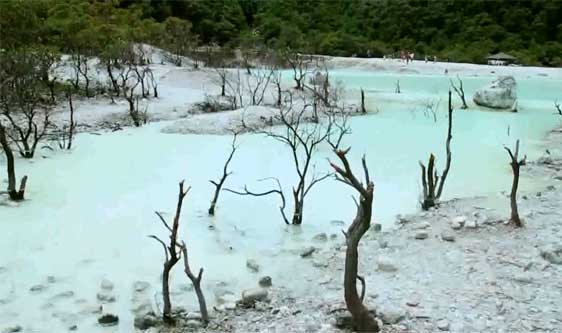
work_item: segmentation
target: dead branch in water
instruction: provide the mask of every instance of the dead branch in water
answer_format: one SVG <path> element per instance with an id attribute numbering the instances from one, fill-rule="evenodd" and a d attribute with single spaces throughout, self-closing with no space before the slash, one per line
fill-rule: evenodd
<path id="1" fill-rule="evenodd" d="M 461 77 L 457 76 L 457 79 L 459 82 L 458 88 L 455 84 L 451 78 L 450 81 L 451 86 L 454 90 L 461 100 L 462 104 L 461 109 L 468 109 L 468 106 L 466 102 L 464 89 L 463 88 L 463 81 L 459 78 Z"/>
<path id="2" fill-rule="evenodd" d="M 452 92 L 449 89 L 448 100 L 448 127 L 446 143 L 446 155 L 447 153 L 446 165 L 442 175 L 440 177 L 435 168 L 435 156 L 431 153 L 429 159 L 427 168 L 421 161 L 419 162 L 422 174 L 423 197 L 422 208 L 426 210 L 437 205 L 437 203 L 442 193 L 445 181 L 449 172 L 452 160 L 451 146 L 450 146 L 452 138 L 452 121 L 453 111 L 451 99 Z"/>
<path id="3" fill-rule="evenodd" d="M 232 141 L 231 146 L 231 151 L 224 165 L 223 169 L 223 173 L 221 177 L 218 181 L 210 180 L 210 182 L 215 186 L 215 190 L 208 212 L 209 215 L 214 216 L 215 212 L 215 208 L 218 201 L 220 192 L 226 180 L 232 173 L 228 171 L 229 165 L 238 147 L 236 143 L 238 132 L 234 132 Z"/>
<path id="4" fill-rule="evenodd" d="M 286 204 L 286 200 L 279 179 L 275 178 L 264 178 L 257 181 L 271 180 L 275 180 L 277 184 L 277 189 L 274 189 L 263 192 L 256 192 L 250 191 L 245 185 L 243 191 L 236 191 L 231 189 L 225 188 L 224 191 L 225 191 L 239 195 L 246 196 L 253 196 L 257 197 L 266 196 L 272 194 L 277 194 L 281 199 L 281 205 L 279 209 L 285 224 L 289 225 L 290 223 L 285 213 Z"/>

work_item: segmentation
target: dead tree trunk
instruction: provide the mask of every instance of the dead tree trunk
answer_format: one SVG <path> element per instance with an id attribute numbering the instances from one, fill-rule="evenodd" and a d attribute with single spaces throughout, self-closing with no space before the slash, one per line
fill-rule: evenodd
<path id="1" fill-rule="evenodd" d="M 466 102 L 464 89 L 463 88 L 463 81 L 457 75 L 457 78 L 459 82 L 459 86 L 457 87 L 451 78 L 450 81 L 452 87 L 461 100 L 462 104 L 461 109 L 468 109 L 468 106 Z"/>
<path id="2" fill-rule="evenodd" d="M 200 310 L 201 314 L 202 321 L 204 325 L 208 324 L 209 320 L 208 312 L 205 298 L 203 292 L 201 288 L 201 283 L 203 272 L 203 268 L 200 268 L 198 275 L 196 276 L 193 274 L 190 268 L 189 263 L 187 248 L 186 244 L 182 241 L 181 250 L 183 254 L 184 264 L 184 271 L 192 283 L 197 296 Z"/>
<path id="3" fill-rule="evenodd" d="M 509 154 L 511 160 L 510 164 L 513 172 L 513 179 L 511 191 L 510 195 L 511 211 L 511 216 L 509 222 L 518 228 L 523 226 L 518 213 L 517 198 L 517 192 L 519 183 L 520 169 L 521 166 L 526 164 L 526 155 L 523 159 L 519 160 L 519 139 L 516 142 L 515 152 L 513 153 L 508 147 L 504 147 Z"/>
<path id="4" fill-rule="evenodd" d="M 222 188 L 228 176 L 233 173 L 228 171 L 228 167 L 232 159 L 237 148 L 236 143 L 238 133 L 234 131 L 231 147 L 231 151 L 224 165 L 223 170 L 223 174 L 218 182 L 211 180 L 210 181 L 215 187 L 215 192 L 208 211 L 208 215 L 214 216 L 215 212 L 215 208 Z"/>
<path id="5" fill-rule="evenodd" d="M 366 108 L 365 107 L 365 96 L 364 91 L 361 87 L 361 104 L 360 109 L 361 113 L 366 114 L 367 112 Z"/>
<path id="6" fill-rule="evenodd" d="M 451 91 L 449 91 L 448 114 L 448 127 L 446 143 L 446 152 L 447 156 L 445 169 L 440 177 L 435 168 L 435 157 L 432 153 L 430 155 L 427 168 L 421 161 L 419 162 L 422 174 L 423 198 L 421 203 L 422 209 L 426 210 L 436 206 L 441 196 L 443 190 L 444 184 L 449 172 L 452 160 L 452 154 L 450 145 L 452 138 L 452 121 L 453 111 L 451 99 Z"/>
<path id="7" fill-rule="evenodd" d="M 165 252 L 165 261 L 163 266 L 162 281 L 163 313 L 163 320 L 168 323 L 173 323 L 174 321 L 172 314 L 172 306 L 170 296 L 170 292 L 169 281 L 170 273 L 173 267 L 180 259 L 180 253 L 176 250 L 181 249 L 181 245 L 178 244 L 177 237 L 181 212 L 183 201 L 190 189 L 189 187 L 184 192 L 184 183 L 183 181 L 179 183 L 179 191 L 177 205 L 172 227 L 170 226 L 159 212 L 156 213 L 162 223 L 170 233 L 169 238 L 169 243 L 167 246 L 161 239 L 154 235 L 150 235 L 149 237 L 154 239 L 160 243 L 163 247 Z"/>
<path id="8" fill-rule="evenodd" d="M 398 79 L 395 84 L 395 93 L 399 94 L 401 93 L 400 82 Z"/>
<path id="9" fill-rule="evenodd" d="M 27 181 L 27 176 L 24 176 L 21 181 L 19 190 L 16 190 L 16 184 L 15 165 L 13 152 L 7 140 L 4 126 L 0 122 L 0 145 L 1 145 L 5 155 L 7 163 L 8 185 L 7 191 L 10 199 L 16 201 L 20 201 L 24 199 L 25 190 Z"/>
<path id="10" fill-rule="evenodd" d="M 70 121 L 68 135 L 68 142 L 66 148 L 68 150 L 72 149 L 72 145 L 75 129 L 75 128 L 77 124 L 74 120 L 74 109 L 72 97 L 72 93 L 68 90 L 67 95 L 69 105 L 70 115 Z"/>
<path id="11" fill-rule="evenodd" d="M 554 104 L 556 109 L 558 113 L 558 114 L 562 116 L 562 109 L 559 103 L 558 104 L 558 100 L 557 102 L 556 100 Z"/>
<path id="12" fill-rule="evenodd" d="M 332 168 L 336 171 L 336 179 L 354 188 L 360 195 L 360 201 L 357 207 L 357 211 L 356 216 L 345 234 L 347 248 L 346 253 L 344 280 L 344 290 L 346 306 L 353 318 L 354 329 L 360 332 L 379 332 L 380 328 L 377 322 L 363 303 L 363 299 L 366 287 L 365 280 L 358 275 L 358 248 L 360 240 L 370 227 L 371 220 L 374 185 L 369 176 L 369 173 L 364 156 L 362 162 L 363 169 L 365 176 L 365 186 L 356 178 L 351 169 L 348 161 L 345 155 L 349 152 L 349 148 L 346 150 L 337 150 L 336 154 L 342 163 L 343 168 L 331 163 Z M 363 290 L 360 297 L 357 291 L 357 279 L 362 282 Z"/>

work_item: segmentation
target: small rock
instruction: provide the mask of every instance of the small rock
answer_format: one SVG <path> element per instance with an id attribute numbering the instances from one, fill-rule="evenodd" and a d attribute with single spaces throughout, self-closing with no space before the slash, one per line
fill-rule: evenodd
<path id="1" fill-rule="evenodd" d="M 187 320 L 185 324 L 185 327 L 189 329 L 196 329 L 202 327 L 202 323 L 198 320 Z"/>
<path id="2" fill-rule="evenodd" d="M 53 284 L 51 283 L 55 283 L 57 281 L 55 277 L 53 276 L 48 276 L 47 278 L 47 282 Z"/>
<path id="3" fill-rule="evenodd" d="M 106 279 L 105 279 L 101 282 L 100 286 L 102 290 L 110 291 L 113 290 L 114 286 L 114 284 L 110 281 Z"/>
<path id="4" fill-rule="evenodd" d="M 423 221 L 419 223 L 416 227 L 416 229 L 426 229 L 431 227 L 431 224 L 430 223 L 426 221 Z"/>
<path id="5" fill-rule="evenodd" d="M 378 270 L 385 272 L 396 272 L 398 269 L 394 262 L 391 258 L 384 256 L 379 256 L 376 261 L 376 265 Z"/>
<path id="6" fill-rule="evenodd" d="M 256 273 L 260 271 L 260 266 L 257 262 L 256 260 L 252 259 L 248 259 L 246 263 L 246 267 L 250 269 L 251 271 Z"/>
<path id="7" fill-rule="evenodd" d="M 253 288 L 255 289 L 250 289 L 242 291 L 242 303 L 246 304 L 247 305 L 252 305 L 257 301 L 266 301 L 268 296 L 268 292 L 267 289 L 259 288 Z"/>
<path id="8" fill-rule="evenodd" d="M 312 261 L 312 265 L 315 267 L 320 268 L 324 268 L 328 267 L 328 263 L 326 259 L 327 258 L 314 258 Z"/>
<path id="9" fill-rule="evenodd" d="M 30 292 L 35 293 L 39 293 L 45 290 L 47 287 L 44 285 L 38 284 L 40 285 L 35 285 L 30 288 Z"/>
<path id="10" fill-rule="evenodd" d="M 388 246 L 388 241 L 385 240 L 381 238 L 380 238 L 377 240 L 380 248 L 383 249 L 387 248 Z"/>
<path id="11" fill-rule="evenodd" d="M 423 240 L 428 238 L 428 233 L 424 231 L 420 231 L 415 234 L 414 238 L 419 240 Z"/>
<path id="12" fill-rule="evenodd" d="M 455 241 L 455 237 L 452 233 L 445 231 L 443 233 L 442 231 L 441 238 L 442 240 L 450 242 L 454 242 Z"/>
<path id="13" fill-rule="evenodd" d="M 105 292 L 101 292 L 97 294 L 97 298 L 100 302 L 109 303 L 115 302 L 116 300 L 115 296 L 111 294 Z"/>
<path id="14" fill-rule="evenodd" d="M 465 225 L 466 228 L 474 229 L 477 228 L 477 222 L 474 220 L 469 220 L 471 221 L 467 221 Z"/>
<path id="15" fill-rule="evenodd" d="M 135 292 L 142 292 L 146 290 L 150 287 L 150 284 L 148 282 L 142 281 L 137 281 L 133 283 L 133 288 Z"/>
<path id="16" fill-rule="evenodd" d="M 374 231 L 376 232 L 380 232 L 382 229 L 382 225 L 380 223 L 376 223 L 372 225 Z"/>
<path id="17" fill-rule="evenodd" d="M 141 330 L 146 330 L 150 328 L 158 326 L 160 322 L 160 320 L 153 312 L 135 317 L 134 322 L 134 327 Z"/>
<path id="18" fill-rule="evenodd" d="M 70 331 L 76 331 L 78 328 L 78 326 L 76 325 L 72 325 L 67 329 Z"/>
<path id="19" fill-rule="evenodd" d="M 461 229 L 463 225 L 463 224 L 460 223 L 455 221 L 452 221 L 450 225 L 452 229 L 457 230 Z"/>
<path id="20" fill-rule="evenodd" d="M 268 287 L 272 286 L 272 280 L 270 276 L 264 276 L 259 279 L 259 285 L 262 287 Z"/>
<path id="21" fill-rule="evenodd" d="M 23 328 L 19 325 L 14 325 L 16 326 L 12 326 L 8 327 L 1 332 L 5 333 L 14 333 L 23 331 Z"/>
<path id="22" fill-rule="evenodd" d="M 442 319 L 437 322 L 437 328 L 442 331 L 449 331 L 450 327 L 450 323 L 446 320 Z"/>
<path id="23" fill-rule="evenodd" d="M 313 238 L 314 241 L 323 242 L 327 241 L 328 238 L 326 233 L 320 233 L 316 235 Z"/>
<path id="24" fill-rule="evenodd" d="M 304 258 L 310 257 L 316 250 L 316 248 L 312 247 L 307 247 L 303 249 L 300 254 L 301 257 Z"/>
<path id="25" fill-rule="evenodd" d="M 460 223 L 461 225 L 465 225 L 464 224 L 467 220 L 468 219 L 467 216 L 458 216 L 454 218 L 453 218 L 452 222 Z"/>
<path id="26" fill-rule="evenodd" d="M 50 299 L 60 299 L 73 297 L 75 295 L 73 291 L 66 291 L 64 292 L 59 293 L 55 295 Z"/>
<path id="27" fill-rule="evenodd" d="M 392 307 L 388 306 L 382 308 L 379 313 L 381 320 L 386 324 L 395 324 L 399 322 L 403 319 L 404 319 L 406 314 L 405 310 L 402 309 L 398 307 Z"/>
<path id="28" fill-rule="evenodd" d="M 111 314 L 105 314 L 98 318 L 98 323 L 104 326 L 114 326 L 118 324 L 119 320 L 118 316 Z"/>
<path id="29" fill-rule="evenodd" d="M 345 222 L 340 220 L 334 220 L 330 221 L 330 224 L 334 226 L 344 226 L 345 224 Z"/>
<path id="30" fill-rule="evenodd" d="M 550 185 L 546 187 L 546 190 L 549 191 L 554 191 L 556 189 L 554 185 Z"/>
<path id="31" fill-rule="evenodd" d="M 549 246 L 542 250 L 540 254 L 542 258 L 546 260 L 552 264 L 555 264 L 562 265 L 562 247 Z"/>

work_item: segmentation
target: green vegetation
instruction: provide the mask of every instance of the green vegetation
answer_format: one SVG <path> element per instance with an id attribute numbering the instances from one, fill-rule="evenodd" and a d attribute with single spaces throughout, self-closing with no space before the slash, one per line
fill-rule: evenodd
<path id="1" fill-rule="evenodd" d="M 522 64 L 535 65 L 562 66 L 562 1 L 550 0 L 517 1 L 509 0 L 476 0 L 466 1 L 444 0 L 186 0 L 96 0 L 12 0 L 0 2 L 0 42 L 3 49 L 40 44 L 55 47 L 64 53 L 72 50 L 90 54 L 111 54 L 130 41 L 148 42 L 184 54 L 193 46 L 215 44 L 223 46 L 283 49 L 289 47 L 299 51 L 320 54 L 347 56 L 380 56 L 406 50 L 421 58 L 427 55 L 453 61 L 482 63 L 487 55 L 500 51 L 514 54 Z"/>

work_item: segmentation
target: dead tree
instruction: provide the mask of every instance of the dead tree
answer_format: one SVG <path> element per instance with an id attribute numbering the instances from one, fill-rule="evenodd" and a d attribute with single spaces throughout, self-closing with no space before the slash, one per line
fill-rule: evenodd
<path id="1" fill-rule="evenodd" d="M 294 89 L 300 90 L 304 90 L 304 82 L 305 78 L 310 71 L 309 67 L 311 64 L 311 59 L 310 57 L 291 50 L 284 51 L 284 60 L 289 66 L 293 72 L 293 79 L 296 85 Z"/>
<path id="2" fill-rule="evenodd" d="M 518 228 L 523 226 L 518 213 L 517 198 L 517 192 L 519 183 L 520 169 L 521 166 L 526 164 L 526 155 L 523 159 L 519 160 L 519 140 L 517 140 L 514 153 L 507 147 L 503 147 L 509 154 L 511 160 L 510 164 L 512 169 L 513 175 L 513 179 L 511 191 L 510 195 L 511 211 L 511 216 L 509 222 Z"/>
<path id="3" fill-rule="evenodd" d="M 554 105 L 558 113 L 558 114 L 562 116 L 562 109 L 557 99 L 554 103 Z"/>
<path id="4" fill-rule="evenodd" d="M 208 212 L 209 215 L 214 216 L 215 212 L 216 203 L 218 202 L 219 195 L 224 184 L 226 180 L 232 173 L 228 171 L 229 165 L 238 147 L 236 143 L 238 133 L 234 132 L 232 141 L 231 146 L 231 151 L 224 165 L 223 169 L 223 173 L 219 181 L 209 180 L 215 186 L 215 190 Z"/>
<path id="5" fill-rule="evenodd" d="M 227 74 L 228 72 L 226 68 L 215 68 L 212 70 L 214 70 L 218 77 L 216 80 L 217 83 L 220 87 L 221 91 L 220 96 L 226 96 L 226 92 Z"/>
<path id="6" fill-rule="evenodd" d="M 365 96 L 364 91 L 361 87 L 361 99 L 360 112 L 364 114 L 368 113 L 367 112 L 365 105 Z"/>
<path id="7" fill-rule="evenodd" d="M 273 71 L 267 70 L 263 70 L 261 71 L 254 71 L 249 75 L 246 76 L 246 90 L 251 100 L 251 105 L 261 105 L 264 99 L 265 93 L 268 87 L 270 82 L 273 75 Z"/>
<path id="8" fill-rule="evenodd" d="M 277 189 L 274 189 L 262 192 L 254 192 L 249 190 L 247 186 L 244 186 L 244 191 L 236 191 L 231 189 L 225 188 L 224 190 L 238 195 L 245 196 L 252 196 L 256 197 L 267 196 L 271 194 L 276 194 L 280 197 L 281 201 L 281 205 L 279 209 L 285 224 L 290 225 L 289 219 L 287 217 L 285 213 L 286 201 L 280 181 L 276 178 L 264 178 L 257 181 L 271 180 L 275 180 L 277 185 Z"/>
<path id="9" fill-rule="evenodd" d="M 33 158 L 38 143 L 45 137 L 49 124 L 50 106 L 45 101 L 44 86 L 41 78 L 44 74 L 40 68 L 40 59 L 35 53 L 23 51 L 4 52 L 0 60 L 3 65 L 0 69 L 0 115 L 6 119 L 10 126 L 5 128 L 5 133 L 17 147 L 21 156 L 25 158 Z"/>
<path id="10" fill-rule="evenodd" d="M 380 328 L 377 322 L 363 303 L 366 287 L 364 279 L 358 275 L 358 247 L 361 239 L 370 227 L 371 220 L 374 185 L 370 179 L 365 157 L 362 158 L 362 164 L 365 177 L 365 185 L 358 180 L 352 171 L 346 156 L 350 149 L 334 151 L 343 165 L 343 167 L 330 163 L 336 174 L 336 179 L 353 188 L 360 194 L 359 204 L 357 204 L 357 211 L 356 216 L 346 232 L 344 232 L 347 247 L 346 252 L 344 282 L 344 290 L 346 306 L 353 319 L 354 329 L 360 332 L 379 332 Z M 360 297 L 357 291 L 357 280 L 360 280 L 362 284 L 362 291 Z"/>
<path id="11" fill-rule="evenodd" d="M 140 127 L 143 122 L 141 118 L 141 114 L 138 109 L 138 105 L 135 93 L 135 90 L 140 83 L 140 78 L 136 75 L 136 71 L 135 69 L 136 65 L 131 64 L 127 66 L 127 68 L 122 70 L 119 74 L 119 81 L 120 89 L 125 99 L 127 100 L 129 108 L 129 115 L 133 122 L 135 127 Z"/>
<path id="12" fill-rule="evenodd" d="M 74 70 L 74 79 L 73 84 L 75 89 L 79 90 L 80 86 L 81 76 L 84 80 L 84 92 L 87 97 L 91 97 L 90 91 L 90 87 L 91 79 L 89 75 L 89 69 L 88 60 L 89 60 L 88 56 L 79 53 L 71 54 L 71 63 Z"/>
<path id="13" fill-rule="evenodd" d="M 69 104 L 70 120 L 69 118 L 68 135 L 66 132 L 66 126 L 63 127 L 62 136 L 62 141 L 59 140 L 59 148 L 62 149 L 70 150 L 72 147 L 73 140 L 77 123 L 74 119 L 74 111 L 75 111 L 72 98 L 72 93 L 69 89 L 66 93 L 67 99 Z"/>
<path id="14" fill-rule="evenodd" d="M 205 325 L 209 322 L 208 309 L 207 311 L 206 301 L 201 287 L 201 283 L 203 272 L 203 268 L 200 269 L 196 277 L 192 272 L 189 263 L 187 248 L 186 244 L 182 240 L 181 250 L 183 255 L 184 265 L 184 271 L 192 283 L 197 296 L 202 320 L 203 324 Z"/>
<path id="15" fill-rule="evenodd" d="M 20 201 L 24 199 L 25 192 L 27 180 L 27 176 L 23 177 L 20 184 L 19 190 L 16 190 L 16 180 L 15 167 L 14 156 L 11 148 L 8 142 L 6 133 L 5 128 L 0 121 L 0 145 L 2 148 L 6 157 L 7 165 L 8 184 L 7 191 L 10 199 L 16 201 Z"/>
<path id="16" fill-rule="evenodd" d="M 180 255 L 181 245 L 177 242 L 177 237 L 181 212 L 183 201 L 190 189 L 190 186 L 184 192 L 184 183 L 183 181 L 179 183 L 179 191 L 175 215 L 174 217 L 172 226 L 170 226 L 159 212 L 155 212 L 158 217 L 170 234 L 169 237 L 169 243 L 167 246 L 158 236 L 150 235 L 149 237 L 154 239 L 160 243 L 164 249 L 165 255 L 165 261 L 163 266 L 162 281 L 163 313 L 163 320 L 168 323 L 173 323 L 174 321 L 172 315 L 172 306 L 170 298 L 170 290 L 169 283 L 170 273 L 175 264 L 180 260 Z"/>
<path id="17" fill-rule="evenodd" d="M 327 141 L 334 129 L 330 121 L 328 124 L 317 123 L 309 124 L 305 123 L 307 115 L 311 112 L 311 104 L 303 96 L 303 100 L 297 103 L 293 103 L 293 94 L 287 91 L 287 99 L 278 113 L 276 117 L 283 127 L 282 131 L 271 130 L 260 132 L 284 144 L 289 147 L 292 153 L 294 167 L 299 179 L 297 185 L 292 188 L 293 195 L 294 211 L 291 224 L 298 225 L 302 224 L 304 202 L 306 197 L 309 192 L 315 185 L 329 177 L 330 173 L 318 175 L 312 170 L 312 176 L 309 176 L 311 171 L 314 167 L 312 161 L 319 145 Z"/>
<path id="18" fill-rule="evenodd" d="M 452 121 L 453 111 L 451 99 L 451 92 L 449 89 L 448 100 L 448 126 L 446 144 L 446 152 L 447 156 L 446 161 L 446 165 L 442 175 L 440 177 L 435 167 L 435 157 L 432 153 L 430 155 L 427 168 L 421 161 L 419 162 L 422 174 L 423 198 L 422 204 L 422 209 L 426 210 L 436 206 L 441 196 L 446 179 L 451 165 L 452 159 L 451 147 L 450 146 L 452 138 Z"/>
<path id="19" fill-rule="evenodd" d="M 147 66 L 145 69 L 147 75 L 148 81 L 148 86 L 152 88 L 153 92 L 153 96 L 154 98 L 158 98 L 158 83 L 154 76 L 153 71 Z"/>
<path id="20" fill-rule="evenodd" d="M 461 109 L 468 109 L 468 106 L 466 102 L 464 89 L 463 88 L 463 81 L 459 78 L 461 77 L 457 76 L 457 80 L 459 81 L 459 86 L 457 87 L 451 78 L 450 81 L 451 86 L 459 97 L 461 99 L 462 103 Z"/>
<path id="21" fill-rule="evenodd" d="M 272 82 L 275 88 L 275 95 L 274 97 L 275 101 L 274 106 L 276 107 L 280 107 L 282 103 L 282 75 L 281 71 L 277 70 L 274 70 L 272 77 Z"/>

